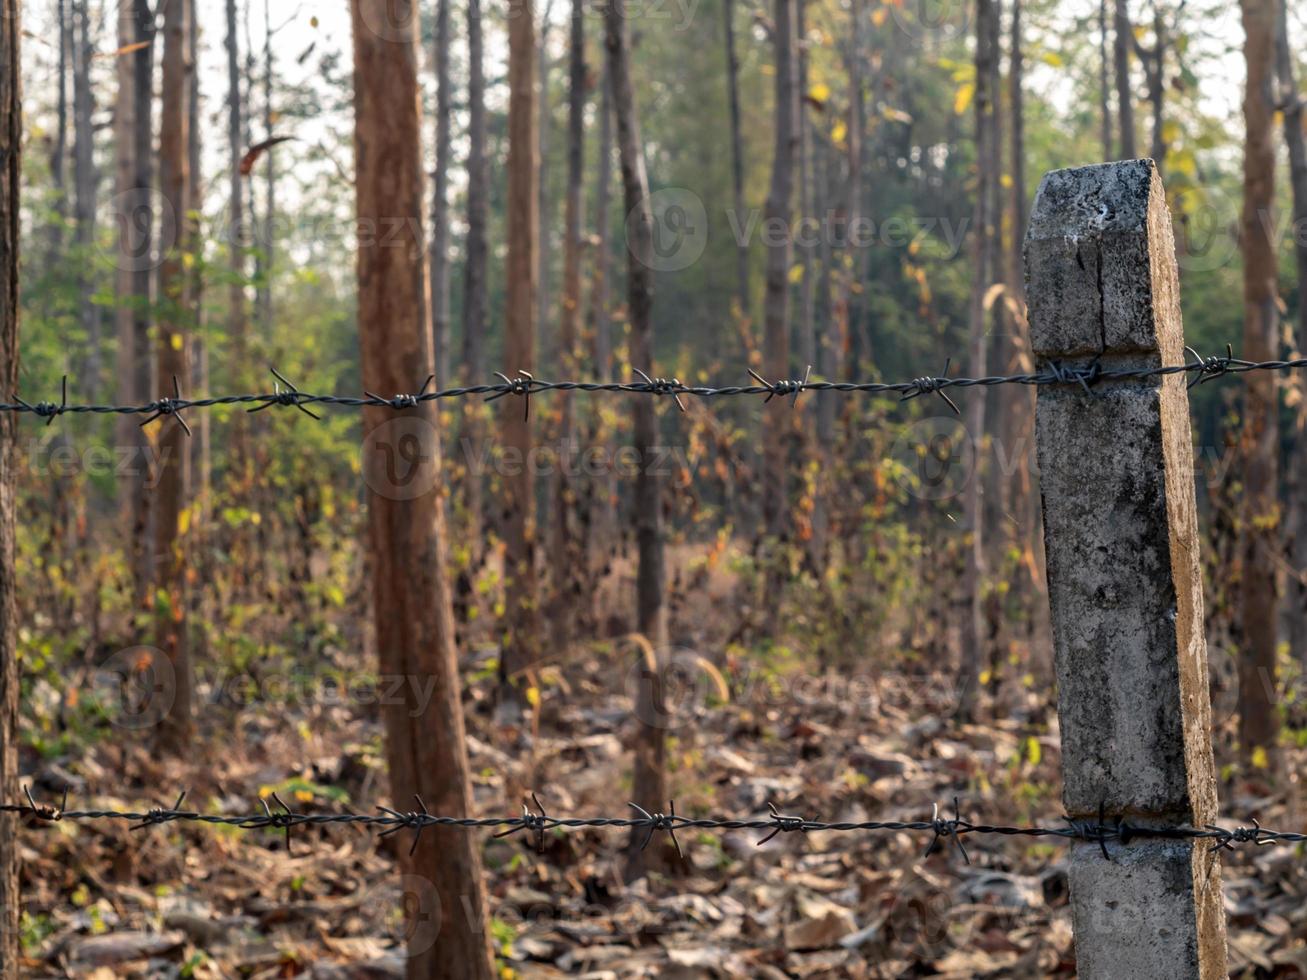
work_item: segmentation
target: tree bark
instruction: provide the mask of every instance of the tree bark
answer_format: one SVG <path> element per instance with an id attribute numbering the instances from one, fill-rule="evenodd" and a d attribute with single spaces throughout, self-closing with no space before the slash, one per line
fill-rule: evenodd
<path id="1" fill-rule="evenodd" d="M 114 185 L 116 251 L 114 324 L 116 341 L 113 396 L 122 404 L 139 404 L 154 398 L 154 391 L 137 388 L 133 325 L 135 315 L 132 228 L 129 218 L 134 190 L 135 163 L 134 156 L 134 78 L 136 59 L 132 54 L 115 58 L 116 90 L 114 104 L 113 144 L 115 169 Z M 118 446 L 132 453 L 129 475 L 144 466 L 146 457 L 142 450 L 148 446 L 148 435 L 141 430 L 138 419 L 123 414 L 115 422 L 115 439 Z M 127 552 L 132 552 L 133 515 L 139 495 L 133 476 L 125 475 L 122 487 L 122 525 Z M 136 42 L 136 32 L 133 6 L 129 1 L 118 5 L 117 43 L 119 50 Z"/>
<path id="2" fill-rule="evenodd" d="M 450 0 L 438 0 L 436 7 L 436 26 L 434 44 L 434 59 L 437 88 L 435 143 L 435 169 L 433 182 L 432 233 L 430 264 L 432 299 L 431 325 L 436 372 L 436 383 L 438 387 L 449 383 L 450 359 L 449 354 L 450 288 L 448 183 L 452 160 L 452 139 L 451 132 L 452 98 L 450 71 Z"/>
<path id="3" fill-rule="evenodd" d="M 550 139 L 552 134 L 552 109 L 550 101 L 549 78 L 551 67 L 548 46 L 553 0 L 546 0 L 537 38 L 537 62 L 538 77 L 536 110 L 538 114 L 537 131 L 537 169 L 535 184 L 538 196 L 538 226 L 536 309 L 536 337 L 542 363 L 554 367 L 556 352 L 549 322 L 551 289 L 550 282 L 550 256 L 552 252 L 552 239 L 553 217 L 547 177 Z"/>
<path id="4" fill-rule="evenodd" d="M 810 0 L 796 0 L 796 39 L 798 70 L 795 121 L 798 141 L 799 211 L 796 228 L 803 228 L 808 218 L 817 219 L 814 206 L 810 128 L 804 100 L 808 91 L 808 61 L 805 11 Z M 795 347 L 799 355 L 797 367 L 800 374 L 815 361 L 815 244 L 805 234 L 798 247 L 802 273 L 800 292 L 800 319 Z M 815 400 L 809 400 L 807 407 L 811 406 Z"/>
<path id="5" fill-rule="evenodd" d="M 648 465 L 657 442 L 657 422 L 652 398 L 633 399 L 633 441 L 637 459 L 642 461 L 636 479 L 634 510 L 638 551 L 637 588 L 637 627 L 655 652 L 655 664 L 640 673 L 636 710 L 639 721 L 632 790 L 635 800 L 650 811 L 661 810 L 667 797 L 666 728 L 660 680 L 666 665 L 668 630 L 665 591 L 664 543 L 660 480 L 655 467 Z M 614 101 L 625 210 L 628 215 L 627 286 L 631 362 L 653 376 L 653 217 L 631 71 L 628 31 L 623 3 L 605 3 L 606 48 Z M 633 827 L 628 848 L 628 877 L 634 877 L 653 864 L 654 850 L 640 850 L 645 831 Z"/>
<path id="6" fill-rule="evenodd" d="M 1120 159 L 1135 159 L 1136 149 L 1133 106 L 1133 94 L 1130 75 L 1130 51 L 1133 44 L 1133 33 L 1126 0 L 1115 0 L 1114 33 L 1114 55 L 1120 141 Z"/>
<path id="7" fill-rule="evenodd" d="M 1291 606 L 1289 620 L 1291 653 L 1296 654 L 1300 661 L 1307 664 L 1307 396 L 1299 400 L 1295 422 L 1292 485 L 1292 510 L 1288 517 L 1293 524 L 1291 563 L 1295 573 L 1290 582 Z M 1276 57 L 1285 139 L 1288 150 L 1292 199 L 1292 228 L 1307 229 L 1307 147 L 1303 132 L 1304 103 L 1298 92 L 1292 51 L 1289 41 L 1286 3 L 1280 3 L 1278 10 Z M 1307 352 L 1307 241 L 1298 233 L 1293 239 L 1299 299 L 1297 349 Z"/>
<path id="8" fill-rule="evenodd" d="M 198 68 L 199 58 L 199 36 L 198 17 L 193 6 L 188 29 L 187 49 L 188 95 L 188 181 L 187 194 L 188 210 L 198 217 L 187 225 L 193 230 L 186 245 L 193 262 L 187 274 L 187 308 L 190 315 L 192 372 L 191 390 L 209 392 L 209 351 L 204 323 L 202 242 L 200 226 L 204 207 L 204 186 L 202 174 L 201 100 Z M 196 482 L 194 525 L 203 528 L 211 501 L 212 464 L 211 447 L 211 412 L 199 413 L 194 427 L 195 437 L 191 444 Z"/>
<path id="9" fill-rule="evenodd" d="M 429 679 L 433 692 L 425 705 L 412 693 L 384 707 L 391 789 L 395 801 L 421 800 L 434 811 L 471 815 L 472 799 L 461 705 L 441 492 L 439 417 L 432 401 L 401 411 L 373 406 L 364 408 L 367 484 L 368 524 L 379 669 L 383 676 Z M 375 391 L 407 391 L 435 369 L 428 312 L 429 294 L 422 227 L 423 197 L 417 10 L 410 0 L 351 0 L 354 47 L 357 218 L 363 224 L 404 216 L 402 247 L 366 247 L 358 250 L 359 326 L 363 385 Z M 435 976 L 491 980 L 493 971 L 479 845 L 475 838 L 455 829 L 428 828 L 411 856 L 401 847 L 409 931 L 407 975 L 414 980 Z M 420 472 L 409 475 L 428 489 L 410 500 L 386 492 L 387 448 L 393 457 L 401 439 L 420 443 Z M 383 38 L 369 26 L 386 23 L 392 30 Z"/>
<path id="10" fill-rule="evenodd" d="M 997 0 L 978 0 L 976 30 L 975 142 L 978 173 L 973 240 L 973 274 L 970 303 L 970 332 L 968 372 L 972 377 L 983 377 L 987 372 L 988 347 L 986 297 L 999 272 L 996 263 L 997 212 L 996 132 L 997 92 L 994 86 L 999 52 L 999 9 Z M 975 717 L 985 654 L 984 591 L 986 571 L 984 479 L 979 467 L 986 421 L 986 398 L 977 396 L 967 402 L 967 435 L 973 446 L 978 468 L 966 486 L 968 544 L 964 591 L 968 609 L 963 619 L 961 641 L 960 714 L 969 720 Z"/>
<path id="11" fill-rule="evenodd" d="M 733 201 L 738 223 L 745 220 L 744 197 L 743 150 L 741 128 L 741 113 L 739 91 L 739 62 L 737 54 L 734 21 L 734 0 L 723 0 L 730 130 Z M 736 242 L 736 316 L 748 320 L 750 316 L 748 277 L 748 246 L 741 235 Z"/>
<path id="12" fill-rule="evenodd" d="M 481 383 L 486 379 L 485 342 L 487 299 L 487 239 L 489 175 L 486 154 L 486 111 L 482 20 L 480 0 L 468 0 L 467 11 L 468 46 L 469 151 L 468 168 L 466 256 L 464 270 L 463 317 L 463 378 L 465 384 Z M 483 536 L 482 521 L 484 480 L 479 470 L 483 441 L 482 413 L 477 403 L 467 402 L 463 416 L 462 429 L 463 460 L 467 468 L 465 502 L 469 539 L 476 542 Z M 483 549 L 474 544 L 473 562 L 479 562 Z"/>
<path id="13" fill-rule="evenodd" d="M 796 125 L 797 105 L 796 62 L 794 54 L 795 0 L 775 0 L 774 17 L 775 81 L 775 126 L 773 168 L 764 216 L 764 227 L 783 227 L 784 235 L 768 242 L 764 318 L 764 374 L 771 383 L 789 378 L 790 285 L 789 276 L 792 252 L 794 174 L 799 144 Z M 763 511 L 765 532 L 773 543 L 786 541 L 788 529 L 786 510 L 786 457 L 784 433 L 790 406 L 783 399 L 775 400 L 764 417 L 764 444 Z M 768 600 L 775 599 L 772 588 L 768 589 Z M 774 554 L 768 565 L 775 565 Z"/>
<path id="14" fill-rule="evenodd" d="M 20 68 L 21 25 L 18 0 L 0 0 L 0 389 L 13 393 L 18 387 L 19 266 L 22 123 Z M 19 625 L 16 603 L 16 444 L 17 414 L 4 411 L 0 416 L 0 791 L 7 800 L 18 799 L 18 714 L 19 682 L 16 641 Z M 19 888 L 19 815 L 7 812 L 0 816 L 0 977 L 20 976 L 19 915 L 23 901 Z"/>
<path id="15" fill-rule="evenodd" d="M 1278 429 L 1276 381 L 1268 374 L 1246 378 L 1242 440 L 1244 486 L 1240 550 L 1242 563 L 1239 604 L 1240 744 L 1246 759 L 1256 759 L 1259 749 L 1272 754 L 1280 731 L 1274 689 L 1277 630 L 1276 561 L 1280 525 L 1277 486 Z M 1275 0 L 1241 0 L 1247 86 L 1242 104 L 1246 128 L 1241 236 L 1244 264 L 1244 318 L 1243 357 L 1257 362 L 1274 358 L 1278 350 L 1276 251 L 1271 229 L 1274 194 L 1273 91 L 1276 21 Z"/>
<path id="16" fill-rule="evenodd" d="M 609 308 L 608 286 L 611 263 L 609 236 L 609 210 L 612 175 L 612 95 L 611 74 L 606 60 L 601 73 L 601 96 L 599 110 L 599 129 L 597 153 L 595 200 L 595 218 L 596 238 L 591 297 L 591 328 L 593 332 L 593 352 L 596 370 L 601 381 L 609 381 L 612 376 L 612 326 Z"/>
<path id="17" fill-rule="evenodd" d="M 509 122 L 507 232 L 505 359 L 508 372 L 534 371 L 535 361 L 536 294 L 539 268 L 538 153 L 536 94 L 534 2 L 524 0 L 509 19 Z M 530 465 L 531 433 L 529 419 L 513 399 L 500 410 L 501 441 L 505 451 L 518 455 L 521 465 L 504 477 L 503 536 L 505 547 L 506 634 L 500 666 L 501 706 L 519 712 L 524 703 L 522 687 L 538 656 L 534 546 L 534 498 Z"/>
<path id="18" fill-rule="evenodd" d="M 189 21 L 193 13 L 191 0 L 170 0 L 164 13 L 163 92 L 160 126 L 160 188 L 167 207 L 175 217 L 176 241 L 165 242 L 159 274 L 160 309 L 157 362 L 158 375 L 170 396 L 175 394 L 174 382 L 189 382 L 186 322 L 189 318 L 187 274 L 183 257 L 191 245 L 188 192 L 188 91 L 192 82 L 187 63 Z M 190 481 L 190 449 L 185 431 L 178 420 L 165 416 L 159 420 L 160 473 L 155 493 L 154 544 L 158 572 L 157 587 L 168 594 L 168 607 L 157 616 L 157 645 L 170 660 L 177 688 L 170 710 L 161 723 L 160 744 L 163 750 L 180 753 L 193 739 L 191 693 L 192 683 L 186 620 L 185 552 L 178 541 L 180 516 L 187 505 Z"/>
<path id="19" fill-rule="evenodd" d="M 265 178 L 265 205 L 259 254 L 259 286 L 255 295 L 261 336 L 270 336 L 274 317 L 274 301 L 272 285 L 276 261 L 277 207 L 277 170 L 276 147 L 270 147 L 263 153 Z M 276 116 L 273 104 L 275 74 L 274 35 L 271 19 L 271 0 L 265 0 L 264 9 L 265 35 L 263 85 L 264 93 L 263 115 L 264 139 L 272 139 Z"/>
<path id="20" fill-rule="evenodd" d="M 69 50 L 72 44 L 71 29 L 72 18 L 69 11 L 68 0 L 55 0 L 55 9 L 58 22 L 58 41 L 59 47 L 55 130 L 50 159 L 51 178 L 54 191 L 53 207 L 57 220 L 50 223 L 50 263 L 62 260 L 63 235 L 67 212 L 66 164 L 68 129 L 68 80 Z"/>
<path id="21" fill-rule="evenodd" d="M 1151 140 L 1150 153 L 1160 172 L 1164 170 L 1166 148 L 1164 134 L 1165 84 L 1164 70 L 1169 36 L 1162 5 L 1154 4 L 1154 45 L 1150 48 L 1144 48 L 1137 40 L 1133 40 L 1135 50 L 1144 68 L 1151 116 Z"/>

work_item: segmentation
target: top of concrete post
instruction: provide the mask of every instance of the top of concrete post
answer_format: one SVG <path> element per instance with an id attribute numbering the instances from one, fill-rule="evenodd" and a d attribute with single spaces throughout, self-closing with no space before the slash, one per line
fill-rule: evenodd
<path id="1" fill-rule="evenodd" d="M 1032 346 L 1039 357 L 1124 355 L 1123 360 L 1148 365 L 1178 362 L 1182 352 L 1178 284 L 1171 219 L 1160 177 L 1152 160 L 1144 159 L 1053 171 L 1042 179 L 1033 208 L 1025 244 Z"/>

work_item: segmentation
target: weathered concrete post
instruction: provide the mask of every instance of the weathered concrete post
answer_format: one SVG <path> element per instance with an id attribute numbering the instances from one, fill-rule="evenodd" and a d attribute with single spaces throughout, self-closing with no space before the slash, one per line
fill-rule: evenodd
<path id="1" fill-rule="evenodd" d="M 1190 426 L 1185 375 L 1097 382 L 1088 393 L 1078 384 L 1040 386 L 1037 402 L 1037 437 L 1054 638 L 1066 810 L 1073 819 L 1126 818 L 1134 825 L 1201 825 L 1215 821 L 1217 800 L 1210 732 L 1210 710 Z M 1182 363 L 1183 334 L 1172 226 L 1160 178 L 1151 160 L 1137 160 L 1047 173 L 1038 191 L 1025 244 L 1032 343 L 1041 366 L 1128 368 Z M 1080 978 L 1223 978 L 1228 975 L 1219 860 L 1207 842 L 1146 839 L 1110 845 L 1111 860 L 1105 860 L 1097 843 L 1077 843 L 1071 848 L 1070 885 L 1078 969 Z"/>

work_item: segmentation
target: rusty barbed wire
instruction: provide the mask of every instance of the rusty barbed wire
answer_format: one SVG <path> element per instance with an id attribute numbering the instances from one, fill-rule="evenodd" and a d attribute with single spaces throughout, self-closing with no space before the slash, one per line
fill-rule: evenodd
<path id="1" fill-rule="evenodd" d="M 1237 827 L 1138 824 L 1100 812 L 1093 818 L 1062 817 L 1056 826 L 986 824 L 963 818 L 960 798 L 952 799 L 952 817 L 944 817 L 936 804 L 927 820 L 825 821 L 781 812 L 770 802 L 768 815 L 750 818 L 692 817 L 677 813 L 672 800 L 666 813 L 630 803 L 634 816 L 565 817 L 548 813 L 536 794 L 531 795 L 534 811 L 523 805 L 521 816 L 455 817 L 430 813 L 420 798 L 414 798 L 419 809 L 407 811 L 379 805 L 379 814 L 296 812 L 275 793 L 270 794 L 275 810 L 260 796 L 261 812 L 246 814 L 215 814 L 181 809 L 187 794 L 181 790 L 173 807 L 156 807 L 141 811 L 109 809 L 67 809 L 67 792 L 58 807 L 38 803 L 25 786 L 26 803 L 0 805 L 0 812 L 19 814 L 42 823 L 115 821 L 128 823 L 132 832 L 177 822 L 284 831 L 289 852 L 293 827 L 355 826 L 381 830 L 381 838 L 407 830 L 414 834 L 410 852 L 415 850 L 424 829 L 434 827 L 495 830 L 497 839 L 523 833 L 542 852 L 547 831 L 614 828 L 646 830 L 641 846 L 646 848 L 656 834 L 665 833 L 683 857 L 677 830 L 750 830 L 765 833 L 756 843 L 761 846 L 781 834 L 806 834 L 817 832 L 916 834 L 931 836 L 923 856 L 929 856 L 950 843 L 967 864 L 972 863 L 964 839 L 979 836 L 1046 838 L 1096 844 L 1110 861 L 1109 842 L 1124 846 L 1135 840 L 1154 839 L 1206 841 L 1213 851 L 1233 851 L 1240 845 L 1262 846 L 1307 843 L 1307 834 L 1266 829 L 1255 819 Z"/>
<path id="2" fill-rule="evenodd" d="M 1223 377 L 1257 371 L 1286 371 L 1307 368 L 1307 358 L 1253 362 L 1234 357 L 1229 344 L 1225 355 L 1203 357 L 1191 348 L 1185 348 L 1189 362 L 1148 368 L 1109 368 L 1096 361 L 1072 367 L 1053 360 L 1041 372 L 973 378 L 946 376 L 927 376 L 899 382 L 844 382 L 800 380 L 768 381 L 749 368 L 754 384 L 726 386 L 692 385 L 675 378 L 654 378 L 635 368 L 638 379 L 626 382 L 573 381 L 546 381 L 519 370 L 513 377 L 497 372 L 500 382 L 430 390 L 433 374 L 412 394 L 398 394 L 389 398 L 366 390 L 362 396 L 318 394 L 300 390 L 273 367 L 274 391 L 193 398 L 183 398 L 177 378 L 173 378 L 173 394 L 139 405 L 90 404 L 68 403 L 66 375 L 59 401 L 28 402 L 13 394 L 13 402 L 0 402 L 0 411 L 35 415 L 49 423 L 64 414 L 148 415 L 142 425 L 167 416 L 175 417 L 189 434 L 182 411 L 220 406 L 253 405 L 246 411 L 257 412 L 274 407 L 293 408 L 316 419 L 320 417 L 306 406 L 377 407 L 403 411 L 431 401 L 481 396 L 490 402 L 511 394 L 523 398 L 527 415 L 532 395 L 554 391 L 572 391 L 671 396 L 681 411 L 686 410 L 681 396 L 698 397 L 765 396 L 765 401 L 790 397 L 792 406 L 802 392 L 832 392 L 844 394 L 898 395 L 900 402 L 935 393 L 956 413 L 960 410 L 947 394 L 948 390 L 1013 384 L 1031 386 L 1076 384 L 1090 394 L 1091 386 L 1104 381 L 1154 378 L 1180 374 L 1190 375 L 1188 388 Z"/>

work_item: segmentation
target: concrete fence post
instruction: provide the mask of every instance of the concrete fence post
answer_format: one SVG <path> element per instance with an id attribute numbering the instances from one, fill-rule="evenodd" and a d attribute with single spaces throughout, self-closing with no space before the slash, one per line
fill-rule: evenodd
<path id="1" fill-rule="evenodd" d="M 1124 818 L 1136 826 L 1212 823 L 1217 811 L 1190 422 L 1185 374 L 1161 378 L 1040 386 L 1037 402 L 1037 436 L 1061 730 L 1065 808 L 1072 819 Z M 1151 160 L 1138 160 L 1050 172 L 1042 179 L 1025 243 L 1031 341 L 1040 366 L 1134 368 L 1183 363 L 1183 332 L 1171 220 L 1159 174 Z M 1143 839 L 1109 845 L 1110 861 L 1095 843 L 1079 842 L 1071 848 L 1069 876 L 1078 973 L 1082 980 L 1228 977 L 1219 859 L 1208 842 Z"/>

